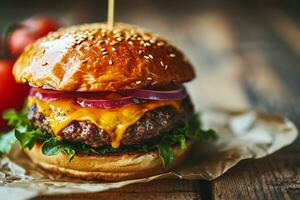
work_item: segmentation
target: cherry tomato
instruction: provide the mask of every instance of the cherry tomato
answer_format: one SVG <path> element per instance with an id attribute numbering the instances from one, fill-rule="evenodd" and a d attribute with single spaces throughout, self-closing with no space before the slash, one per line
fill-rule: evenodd
<path id="1" fill-rule="evenodd" d="M 44 36 L 50 32 L 57 30 L 60 26 L 60 24 L 54 19 L 47 17 L 33 17 L 35 18 L 30 18 L 25 20 L 21 22 L 21 25 L 23 25 L 29 29 L 30 29 L 31 32 L 35 34 L 35 36 L 39 38 L 40 37 Z"/>
<path id="2" fill-rule="evenodd" d="M 25 99 L 28 94 L 29 90 L 29 87 L 25 85 L 16 83 L 12 73 L 13 62 L 9 60 L 0 60 L 0 116 L 1 114 L 0 121 L 0 129 L 4 129 L 6 125 L 5 121 L 2 119 L 2 115 L 5 110 L 12 108 L 14 108 L 18 110 L 22 109 L 24 102 Z"/>
<path id="3" fill-rule="evenodd" d="M 20 55 L 27 45 L 28 45 L 34 42 L 37 38 L 33 33 L 32 34 L 28 28 L 24 27 L 25 28 L 21 28 L 17 29 L 11 33 L 8 44 L 9 53 L 14 56 L 16 57 Z"/>
<path id="4" fill-rule="evenodd" d="M 9 53 L 15 57 L 18 57 L 22 52 L 26 46 L 32 43 L 39 38 L 44 36 L 48 34 L 49 32 L 54 31 L 58 29 L 60 25 L 57 21 L 51 18 L 47 17 L 33 17 L 35 18 L 30 18 L 25 20 L 20 23 L 21 27 L 13 31 L 10 36 L 8 41 L 8 45 Z"/>

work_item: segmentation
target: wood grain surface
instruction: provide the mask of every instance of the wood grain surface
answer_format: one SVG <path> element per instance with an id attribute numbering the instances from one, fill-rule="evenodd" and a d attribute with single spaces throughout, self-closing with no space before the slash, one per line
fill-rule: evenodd
<path id="1" fill-rule="evenodd" d="M 211 107 L 228 107 L 234 109 L 249 107 L 284 116 L 291 118 L 298 125 L 300 121 L 300 29 L 300 5 L 298 1 L 248 1 L 198 1 L 188 0 L 184 1 L 134 0 L 130 1 L 121 0 L 117 2 L 117 20 L 142 25 L 165 36 L 171 40 L 185 52 L 195 66 L 198 78 L 187 86 L 196 104 L 198 110 Z M 300 142 L 298 139 L 294 144 L 270 156 L 257 160 L 248 160 L 240 163 L 221 177 L 211 182 L 201 181 L 164 180 L 128 186 L 120 189 L 99 193 L 47 196 L 43 196 L 35 199 L 279 199 L 300 199 Z M 68 23 L 104 20 L 106 15 L 105 6 L 101 1 L 92 0 L 89 4 L 75 1 L 71 5 L 54 0 L 45 5 L 41 2 L 36 2 L 34 6 L 25 11 L 21 6 L 15 8 L 20 14 L 12 16 L 7 10 L 14 8 L 9 4 L 0 11 L 4 17 L 1 17 L 0 22 L 10 17 L 14 19 L 25 17 L 29 13 L 46 12 L 62 18 Z M 59 2 L 60 7 L 56 8 Z"/>
<path id="2" fill-rule="evenodd" d="M 160 199 L 201 199 L 199 183 L 197 181 L 173 180 L 161 180 L 157 181 L 153 181 L 149 183 L 145 184 L 136 184 L 132 185 L 122 188 L 105 192 L 98 193 L 84 194 L 67 195 L 53 196 L 43 196 L 34 199 L 65 199 L 69 200 L 86 199 L 104 199 L 108 200 L 119 199 L 124 199 L 128 200 L 135 199 L 151 199 L 155 200 Z"/>
<path id="3" fill-rule="evenodd" d="M 211 183 L 211 193 L 213 199 L 300 199 L 300 161 L 298 153 L 300 148 L 295 145 L 293 147 L 289 147 L 275 154 L 265 158 L 253 161 L 251 160 L 244 161 L 220 178 Z"/>

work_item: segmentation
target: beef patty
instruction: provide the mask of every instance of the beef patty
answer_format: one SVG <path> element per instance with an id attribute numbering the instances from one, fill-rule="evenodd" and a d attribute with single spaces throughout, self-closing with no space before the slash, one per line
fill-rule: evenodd
<path id="1" fill-rule="evenodd" d="M 189 98 L 185 98 L 182 102 L 183 112 L 179 113 L 173 106 L 165 106 L 154 109 L 147 112 L 135 123 L 126 129 L 126 130 L 121 141 L 121 145 L 132 145 L 139 144 L 153 140 L 158 138 L 164 133 L 171 131 L 176 124 L 187 119 L 193 112 L 193 107 Z M 103 129 L 99 128 L 94 124 L 90 121 L 73 121 L 57 134 L 67 141 L 83 143 L 89 146 L 96 148 L 102 147 L 108 145 L 110 145 L 111 141 L 109 136 Z M 49 133 L 53 135 L 49 123 L 43 114 L 39 112 L 36 105 L 32 105 L 29 110 L 28 118 L 34 126 Z"/>

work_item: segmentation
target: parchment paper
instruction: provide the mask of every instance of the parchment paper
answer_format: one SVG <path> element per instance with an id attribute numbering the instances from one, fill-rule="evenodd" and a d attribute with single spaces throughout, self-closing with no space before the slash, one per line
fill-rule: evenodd
<path id="1" fill-rule="evenodd" d="M 216 142 L 209 144 L 199 144 L 195 145 L 187 159 L 181 166 L 171 172 L 141 179 L 132 180 L 117 182 L 89 182 L 70 178 L 47 172 L 36 166 L 30 161 L 17 145 L 15 145 L 11 154 L 6 157 L 2 158 L 0 162 L 0 195 L 1 199 L 26 199 L 43 194 L 75 193 L 92 192 L 97 192 L 125 186 L 130 184 L 148 182 L 155 179 L 170 178 L 193 179 L 200 179 L 211 180 L 218 177 L 234 166 L 240 161 L 244 159 L 264 157 L 276 151 L 293 142 L 296 138 L 298 134 L 297 129 L 293 123 L 287 119 L 256 112 L 251 110 L 241 112 L 219 111 L 210 111 L 202 112 L 201 119 L 204 129 L 212 128 L 217 131 L 219 138 Z"/>

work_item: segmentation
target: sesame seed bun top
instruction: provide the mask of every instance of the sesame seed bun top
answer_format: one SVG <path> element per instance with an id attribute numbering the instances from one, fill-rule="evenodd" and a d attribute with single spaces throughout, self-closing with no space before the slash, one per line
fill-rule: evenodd
<path id="1" fill-rule="evenodd" d="M 179 85 L 184 82 L 189 81 L 195 77 L 192 66 L 178 49 L 162 38 L 141 28 L 125 24 L 117 24 L 111 30 L 105 23 L 95 23 L 93 24 L 86 24 L 64 28 L 49 34 L 45 37 L 38 40 L 32 45 L 28 46 L 15 64 L 13 71 L 15 77 L 18 82 L 27 83 L 34 87 L 40 87 L 45 89 L 49 89 L 69 91 L 114 91 L 124 89 L 151 88 L 169 87 L 173 85 Z"/>

